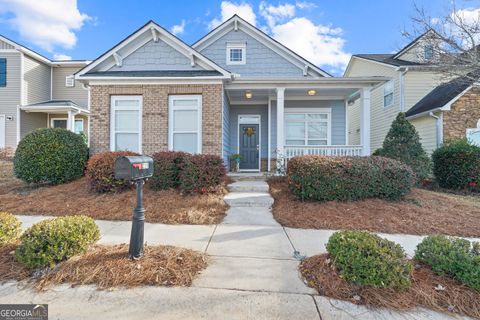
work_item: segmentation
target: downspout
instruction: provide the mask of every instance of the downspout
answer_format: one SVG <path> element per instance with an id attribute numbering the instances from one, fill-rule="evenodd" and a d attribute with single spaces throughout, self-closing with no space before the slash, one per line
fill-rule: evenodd
<path id="1" fill-rule="evenodd" d="M 402 72 L 402 69 L 399 69 L 400 73 L 400 112 L 405 112 L 405 81 L 404 79 L 405 75 L 409 70 L 409 68 L 407 66 Z"/>
<path id="2" fill-rule="evenodd" d="M 439 148 L 442 142 L 441 139 L 442 141 L 441 135 L 442 137 L 442 117 L 436 116 L 433 112 L 429 112 L 429 116 L 435 119 L 436 121 L 436 147 Z"/>

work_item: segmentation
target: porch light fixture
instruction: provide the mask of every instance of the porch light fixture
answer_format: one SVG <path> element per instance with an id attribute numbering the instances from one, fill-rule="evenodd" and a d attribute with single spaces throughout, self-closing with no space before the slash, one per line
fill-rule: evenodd
<path id="1" fill-rule="evenodd" d="M 308 90 L 307 93 L 309 96 L 313 96 L 316 95 L 316 91 L 312 89 L 310 90 Z"/>
<path id="2" fill-rule="evenodd" d="M 245 97 L 246 99 L 250 99 L 254 96 L 253 95 L 251 91 L 246 91 L 245 93 Z"/>

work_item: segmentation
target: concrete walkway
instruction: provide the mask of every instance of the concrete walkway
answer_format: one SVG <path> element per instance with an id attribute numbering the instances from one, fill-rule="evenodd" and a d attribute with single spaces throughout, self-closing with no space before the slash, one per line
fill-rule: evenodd
<path id="1" fill-rule="evenodd" d="M 273 218 L 271 211 L 273 200 L 268 193 L 268 185 L 262 181 L 239 181 L 230 186 L 231 192 L 224 199 L 231 206 L 223 223 L 210 226 L 145 224 L 145 240 L 149 245 L 160 244 L 173 245 L 193 249 L 208 254 L 209 265 L 189 288 L 148 287 L 128 290 L 99 291 L 89 286 L 70 288 L 63 286 L 38 294 L 15 283 L 0 285 L 0 303 L 29 302 L 50 304 L 51 319 L 97 319 L 100 313 L 105 318 L 127 319 L 140 318 L 185 319 L 398 319 L 453 319 L 447 315 L 424 310 L 406 313 L 392 312 L 388 310 L 371 310 L 348 303 L 318 296 L 315 291 L 304 284 L 298 272 L 299 256 L 310 256 L 327 252 L 325 246 L 333 230 L 306 230 L 281 227 Z M 126 222 L 96 221 L 101 231 L 100 244 L 128 243 L 131 224 Z M 403 246 L 408 254 L 412 256 L 416 245 L 424 238 L 420 236 L 396 235 L 381 235 Z M 47 217 L 37 216 L 19 216 L 25 228 Z"/>

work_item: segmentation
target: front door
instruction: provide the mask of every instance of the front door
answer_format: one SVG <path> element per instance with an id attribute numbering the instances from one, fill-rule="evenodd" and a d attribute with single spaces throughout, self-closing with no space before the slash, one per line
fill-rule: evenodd
<path id="1" fill-rule="evenodd" d="M 240 124 L 239 129 L 239 152 L 241 156 L 241 160 L 239 166 L 240 170 L 259 170 L 259 124 Z"/>

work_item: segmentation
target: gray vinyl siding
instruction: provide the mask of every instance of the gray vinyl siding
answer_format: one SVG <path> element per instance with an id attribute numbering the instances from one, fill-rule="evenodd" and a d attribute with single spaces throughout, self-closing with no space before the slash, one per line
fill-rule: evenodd
<path id="1" fill-rule="evenodd" d="M 228 99 L 225 92 L 224 91 L 222 95 L 223 111 L 223 126 L 222 130 L 223 152 L 223 156 L 224 160 L 227 165 L 229 164 L 229 156 L 232 152 L 231 153 L 230 134 L 231 131 L 230 126 L 230 108 L 229 104 Z"/>
<path id="2" fill-rule="evenodd" d="M 303 70 L 290 62 L 268 47 L 244 32 L 240 30 L 236 31 L 232 30 L 224 35 L 214 42 L 205 48 L 201 49 L 201 53 L 228 71 L 239 74 L 242 76 L 259 77 L 303 77 Z M 242 65 L 227 65 L 226 60 L 226 50 L 227 42 L 242 42 L 246 44 L 246 64 Z"/>
<path id="3" fill-rule="evenodd" d="M 331 108 L 331 145 L 346 145 L 346 117 L 345 102 L 342 100 L 314 100 L 310 101 L 304 100 L 299 101 L 289 100 L 285 100 L 284 107 L 287 108 Z M 275 99 L 272 103 L 272 117 L 271 115 L 272 134 L 271 138 L 272 142 L 271 151 L 273 156 L 275 154 L 277 146 L 276 136 L 277 132 L 276 117 L 276 102 Z"/>
<path id="4" fill-rule="evenodd" d="M 25 104 L 29 104 L 33 103 L 46 101 L 50 100 L 51 88 L 50 89 L 51 70 L 50 66 L 43 63 L 37 61 L 27 56 L 24 56 L 24 89 L 26 99 Z"/>
<path id="5" fill-rule="evenodd" d="M 45 113 L 29 113 L 22 111 L 21 112 L 20 116 L 21 122 L 21 126 L 20 124 L 21 129 L 20 136 L 21 140 L 27 134 L 39 128 L 46 128 L 47 126 L 47 114 Z"/>
<path id="6" fill-rule="evenodd" d="M 251 105 L 233 106 L 233 104 L 230 108 L 230 141 L 231 149 L 232 153 L 238 153 L 238 115 L 261 115 L 261 141 L 260 139 L 261 147 L 261 158 L 267 158 L 268 154 L 268 105 Z"/>
<path id="7" fill-rule="evenodd" d="M 109 69 L 109 71 L 130 71 L 153 70 L 194 70 L 203 69 L 197 64 L 192 68 L 190 58 L 179 52 L 164 42 L 160 40 L 157 43 L 151 40 L 131 54 L 123 59 L 122 66 L 115 66 Z"/>
<path id="8" fill-rule="evenodd" d="M 14 46 L 13 46 L 8 43 L 1 40 L 0 41 L 0 50 L 3 50 L 14 49 Z"/>
<path id="9" fill-rule="evenodd" d="M 0 114 L 5 114 L 7 117 L 12 116 L 14 120 L 6 120 L 5 139 L 6 147 L 16 148 L 16 127 L 17 107 L 21 102 L 21 56 L 19 52 L 6 53 L 4 52 L 0 54 L 0 58 L 7 58 L 7 82 L 6 87 L 0 87 Z"/>
<path id="10" fill-rule="evenodd" d="M 88 90 L 84 89 L 81 83 L 75 80 L 75 87 L 66 87 L 66 77 L 72 75 L 80 69 L 79 67 L 65 67 L 53 67 L 53 99 L 58 100 L 71 100 L 80 106 L 86 108 L 88 107 Z"/>

